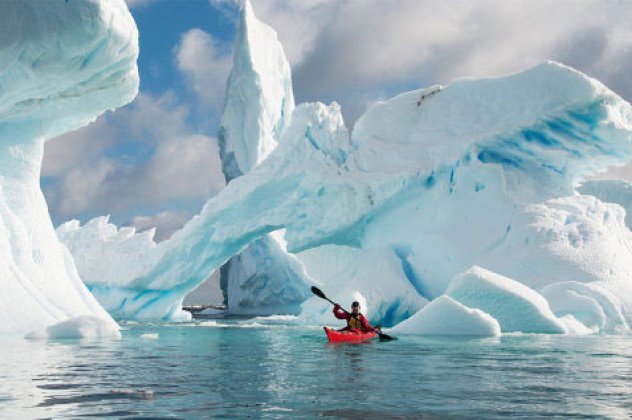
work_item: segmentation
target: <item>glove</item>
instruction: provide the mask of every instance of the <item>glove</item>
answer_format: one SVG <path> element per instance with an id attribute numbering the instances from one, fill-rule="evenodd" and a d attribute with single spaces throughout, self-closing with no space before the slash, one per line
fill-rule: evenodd
<path id="1" fill-rule="evenodd" d="M 341 308 L 341 305 L 337 303 L 334 304 L 334 309 L 336 309 L 336 310 Z"/>

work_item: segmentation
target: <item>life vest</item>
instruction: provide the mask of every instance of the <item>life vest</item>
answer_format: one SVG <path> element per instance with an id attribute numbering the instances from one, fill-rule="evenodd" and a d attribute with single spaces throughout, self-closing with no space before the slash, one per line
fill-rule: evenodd
<path id="1" fill-rule="evenodd" d="M 365 328 L 361 320 L 362 314 L 350 314 L 350 316 L 347 320 L 347 326 L 350 328 L 356 329 L 361 331 Z"/>

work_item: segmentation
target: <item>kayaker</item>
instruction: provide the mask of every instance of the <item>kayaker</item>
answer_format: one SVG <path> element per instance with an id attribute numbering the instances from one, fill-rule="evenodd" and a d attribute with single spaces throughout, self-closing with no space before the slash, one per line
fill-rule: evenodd
<path id="1" fill-rule="evenodd" d="M 335 304 L 334 307 L 333 312 L 336 318 L 341 319 L 345 319 L 347 322 L 347 326 L 340 331 L 344 331 L 357 332 L 357 333 L 364 332 L 376 331 L 380 329 L 380 326 L 372 327 L 365 316 L 360 311 L 361 308 L 359 302 L 354 301 L 351 306 L 351 313 L 344 310 L 339 304 Z"/>

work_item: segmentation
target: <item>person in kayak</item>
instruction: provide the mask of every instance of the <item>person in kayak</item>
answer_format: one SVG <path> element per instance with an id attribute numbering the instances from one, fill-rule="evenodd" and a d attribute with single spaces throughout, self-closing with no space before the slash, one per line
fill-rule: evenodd
<path id="1" fill-rule="evenodd" d="M 334 307 L 333 312 L 336 318 L 347 320 L 347 326 L 339 331 L 347 331 L 355 333 L 363 333 L 380 330 L 380 326 L 372 327 L 365 316 L 360 311 L 361 308 L 359 302 L 354 301 L 351 306 L 352 311 L 350 313 L 344 310 L 339 304 L 335 304 Z"/>

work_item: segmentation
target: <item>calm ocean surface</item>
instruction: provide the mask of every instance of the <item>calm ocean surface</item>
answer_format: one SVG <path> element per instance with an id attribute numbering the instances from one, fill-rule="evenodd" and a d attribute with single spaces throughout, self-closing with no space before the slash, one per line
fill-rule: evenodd
<path id="1" fill-rule="evenodd" d="M 632 413 L 632 336 L 569 337 L 541 335 L 505 336 L 499 339 L 450 339 L 402 337 L 394 342 L 374 342 L 358 345 L 327 345 L 322 329 L 300 328 L 287 319 L 257 319 L 247 320 L 217 320 L 175 325 L 143 324 L 124 324 L 123 339 L 116 341 L 81 341 L 77 340 L 37 341 L 0 339 L 0 418 L 133 417 L 195 418 L 200 417 L 293 417 L 336 416 L 350 418 L 383 418 L 387 416 L 441 416 L 488 418 L 514 415 L 531 418 L 542 416 L 568 416 L 626 418 Z"/>

